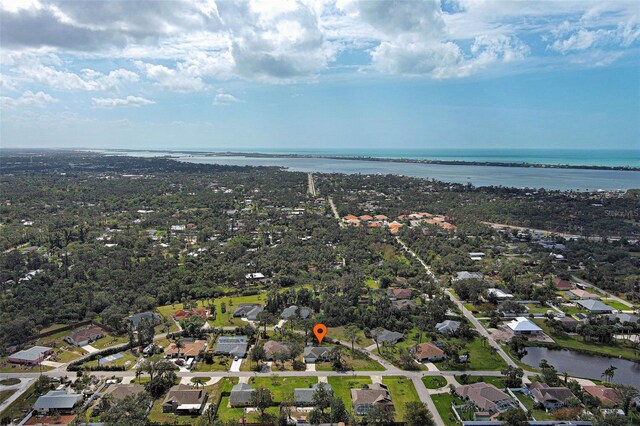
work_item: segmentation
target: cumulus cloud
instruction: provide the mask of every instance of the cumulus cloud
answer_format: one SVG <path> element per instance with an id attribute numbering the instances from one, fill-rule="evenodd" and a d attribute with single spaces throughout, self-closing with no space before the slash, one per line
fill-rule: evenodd
<path id="1" fill-rule="evenodd" d="M 231 94 L 227 93 L 222 90 L 219 90 L 214 99 L 213 104 L 216 105 L 227 105 L 240 102 L 240 100 Z"/>
<path id="2" fill-rule="evenodd" d="M 190 67 L 186 67 L 180 62 L 175 69 L 160 65 L 140 62 L 136 62 L 136 66 L 145 72 L 147 79 L 154 81 L 157 86 L 170 91 L 181 92 L 192 92 L 205 90 L 209 87 L 203 82 L 196 69 Z"/>
<path id="3" fill-rule="evenodd" d="M 3 108 L 12 108 L 25 106 L 26 107 L 43 107 L 48 104 L 58 102 L 58 100 L 50 95 L 41 91 L 35 93 L 27 89 L 19 98 L 4 97 L 6 96 L 0 97 L 0 103 Z"/>
<path id="4" fill-rule="evenodd" d="M 99 107 L 105 108 L 126 107 L 139 107 L 147 105 L 155 104 L 155 101 L 150 100 L 142 97 L 134 96 L 128 96 L 125 98 L 92 98 L 92 102 L 94 106 Z"/>

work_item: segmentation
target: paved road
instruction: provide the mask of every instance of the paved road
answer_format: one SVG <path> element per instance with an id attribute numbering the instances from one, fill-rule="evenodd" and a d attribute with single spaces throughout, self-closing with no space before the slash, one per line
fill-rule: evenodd
<path id="1" fill-rule="evenodd" d="M 454 303 L 461 310 L 464 315 L 482 336 L 486 337 L 489 344 L 497 350 L 497 352 L 507 364 L 516 367 L 518 365 L 507 355 L 499 344 L 495 341 L 491 335 L 473 315 L 472 313 L 465 308 L 461 301 L 454 297 L 452 293 L 448 289 L 444 289 L 445 292 Z M 428 274 L 436 283 L 440 284 L 440 282 L 428 265 L 411 249 L 398 237 L 396 237 L 396 241 L 410 254 L 422 264 Z"/>
<path id="2" fill-rule="evenodd" d="M 308 193 L 313 196 L 316 196 L 317 194 L 315 188 L 315 184 L 314 180 L 313 175 L 312 173 L 308 173 Z"/>
<path id="3" fill-rule="evenodd" d="M 436 407 L 430 395 L 428 390 L 421 379 L 421 378 L 413 376 L 411 379 L 421 401 L 426 404 L 429 410 L 432 414 L 434 421 L 436 425 L 443 425 L 445 424 Z"/>
<path id="4" fill-rule="evenodd" d="M 332 198 L 330 197 L 328 197 L 328 199 L 330 206 L 335 218 L 338 220 L 340 228 L 344 228 L 344 226 L 345 226 L 340 217 L 337 210 Z"/>
<path id="5" fill-rule="evenodd" d="M 15 390 L 15 392 L 8 398 L 0 404 L 0 414 L 13 403 L 17 399 L 35 382 L 35 378 L 25 378 L 20 375 L 16 374 L 16 376 L 20 376 L 21 381 L 19 384 L 8 386 L 4 386 L 0 385 L 0 391 L 11 390 Z"/>

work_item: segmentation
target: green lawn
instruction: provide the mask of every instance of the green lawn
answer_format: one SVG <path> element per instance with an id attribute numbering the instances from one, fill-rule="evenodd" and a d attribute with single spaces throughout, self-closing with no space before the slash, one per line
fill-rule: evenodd
<path id="1" fill-rule="evenodd" d="M 405 404 L 409 402 L 420 402 L 420 400 L 416 390 L 411 380 L 403 376 L 384 376 L 382 382 L 388 386 L 395 409 L 395 419 L 398 421 L 403 421 L 406 413 Z"/>
<path id="2" fill-rule="evenodd" d="M 297 388 L 307 388 L 314 384 L 318 383 L 318 378 L 313 376 L 305 377 L 279 377 L 253 377 L 249 379 L 249 383 L 255 388 L 264 387 L 271 391 L 273 401 L 278 403 L 282 401 L 284 397 L 293 395 L 293 390 Z"/>
<path id="3" fill-rule="evenodd" d="M 521 392 L 514 392 L 518 400 L 522 402 L 523 404 L 531 414 L 535 420 L 541 421 L 546 420 L 553 420 L 553 417 L 547 413 L 545 409 L 534 409 L 535 401 L 530 397 L 526 395 Z"/>
<path id="4" fill-rule="evenodd" d="M 6 400 L 13 395 L 16 391 L 17 390 L 1 390 L 0 393 L 0 403 L 4 402 Z"/>
<path id="5" fill-rule="evenodd" d="M 447 382 L 445 378 L 440 376 L 425 376 L 421 378 L 427 389 L 438 389 L 443 387 L 446 386 Z"/>
<path id="6" fill-rule="evenodd" d="M 137 358 L 129 351 L 119 352 L 124 356 L 114 361 L 108 362 L 102 366 L 125 366 L 128 361 L 127 369 L 131 369 L 135 364 Z M 86 366 L 91 367 L 95 367 L 100 365 L 98 360 L 96 359 L 85 364 Z"/>
<path id="7" fill-rule="evenodd" d="M 354 352 L 356 357 L 352 356 L 351 350 L 346 348 L 343 352 L 343 363 L 348 366 L 348 369 L 352 371 L 384 371 L 384 367 L 376 361 L 369 358 L 365 355 L 358 351 Z M 316 364 L 316 371 L 331 371 L 333 370 L 331 362 L 321 362 Z"/>
<path id="8" fill-rule="evenodd" d="M 8 363 L 7 357 L 2 357 L 0 360 L 0 373 L 30 373 L 44 371 L 42 372 L 53 370 L 53 367 L 43 366 L 31 366 Z"/>
<path id="9" fill-rule="evenodd" d="M 471 341 L 456 339 L 450 339 L 447 341 L 461 343 L 464 345 L 464 349 L 460 353 L 461 355 L 468 351 L 470 356 L 469 362 L 466 366 L 466 369 L 484 371 L 498 371 L 506 367 L 506 364 L 499 354 L 491 354 L 489 343 L 482 344 L 482 341 L 478 337 Z M 457 364 L 450 365 L 447 363 L 443 363 L 441 369 L 446 370 L 456 370 L 460 368 Z"/>
<path id="10" fill-rule="evenodd" d="M 16 378 L 6 378 L 8 379 L 4 379 L 0 380 L 0 385 L 6 386 L 10 386 L 15 385 L 21 382 L 21 380 Z"/>
<path id="11" fill-rule="evenodd" d="M 624 311 L 625 310 L 632 310 L 635 308 L 627 306 L 617 301 L 613 300 L 602 300 L 602 302 L 611 307 L 615 309 Z"/>
<path id="12" fill-rule="evenodd" d="M 199 361 L 196 366 L 192 371 L 199 372 L 227 371 L 228 371 L 231 365 L 232 361 L 231 357 L 219 356 L 214 356 L 212 364 L 208 364 L 203 361 Z"/>
<path id="13" fill-rule="evenodd" d="M 352 411 L 352 402 L 350 390 L 362 388 L 363 384 L 372 384 L 371 377 L 332 376 L 328 378 L 328 382 L 332 387 L 334 395 L 342 399 L 347 410 Z"/>
<path id="14" fill-rule="evenodd" d="M 505 386 L 503 382 L 502 377 L 490 376 L 467 376 L 466 383 L 462 380 L 460 375 L 453 376 L 459 384 L 463 385 L 464 384 L 471 384 L 479 382 L 484 382 L 488 384 L 491 384 L 495 386 L 499 389 L 503 389 Z"/>
<path id="15" fill-rule="evenodd" d="M 248 423 L 258 423 L 260 419 L 259 413 L 244 414 L 244 408 L 233 408 L 229 407 L 229 397 L 227 395 L 221 399 L 217 414 L 218 419 L 224 422 L 228 422 L 233 420 L 237 421 L 243 418 L 245 418 Z M 276 419 L 280 412 L 279 407 L 274 406 L 267 408 L 266 413 L 270 414 L 276 417 Z"/>
<path id="16" fill-rule="evenodd" d="M 345 335 L 344 327 L 332 327 L 328 328 L 326 337 L 338 340 L 348 341 Z M 364 336 L 364 333 L 361 329 L 358 334 L 359 334 L 359 341 L 356 342 L 356 346 L 367 347 L 375 343 L 373 340 Z M 350 344 L 350 340 L 348 343 Z"/>
<path id="17" fill-rule="evenodd" d="M 373 279 L 370 278 L 365 280 L 365 285 L 368 287 L 372 289 L 378 289 L 380 288 L 378 283 Z"/>
<path id="18" fill-rule="evenodd" d="M 106 336 L 90 344 L 97 349 L 103 349 L 128 342 L 128 337 L 125 333 L 125 335 L 121 336 L 106 335 Z"/>
<path id="19" fill-rule="evenodd" d="M 438 412 L 442 418 L 446 426 L 457 426 L 457 420 L 455 416 L 451 410 L 452 403 L 460 404 L 463 402 L 459 398 L 455 398 L 449 393 L 444 393 L 440 394 L 430 395 L 435 405 Z"/>

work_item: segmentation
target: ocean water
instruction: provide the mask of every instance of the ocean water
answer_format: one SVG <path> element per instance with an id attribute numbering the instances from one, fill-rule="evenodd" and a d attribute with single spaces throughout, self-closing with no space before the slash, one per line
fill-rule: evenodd
<path id="1" fill-rule="evenodd" d="M 379 174 L 393 174 L 458 183 L 468 183 L 478 186 L 499 186 L 523 188 L 541 188 L 557 190 L 625 190 L 633 188 L 640 188 L 640 171 L 569 169 L 485 166 L 425 164 L 321 158 L 291 158 L 228 156 L 211 156 L 170 152 L 128 152 L 118 153 L 134 156 L 154 156 L 171 155 L 180 161 L 205 164 L 219 164 L 248 166 L 273 166 L 284 167 L 292 171 L 326 173 L 364 174 L 368 175 Z M 369 155 L 357 150 L 359 156 Z M 339 155 L 335 152 L 322 155 Z M 293 153 L 288 151 L 282 153 Z"/>

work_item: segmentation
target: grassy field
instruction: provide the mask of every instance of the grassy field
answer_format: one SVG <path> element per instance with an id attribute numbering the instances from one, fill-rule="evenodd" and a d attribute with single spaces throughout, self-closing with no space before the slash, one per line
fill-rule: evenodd
<path id="1" fill-rule="evenodd" d="M 0 403 L 4 402 L 6 400 L 13 395 L 16 391 L 17 390 L 1 390 L 0 393 Z"/>
<path id="2" fill-rule="evenodd" d="M 395 409 L 395 419 L 398 421 L 403 421 L 406 413 L 405 404 L 409 402 L 420 402 L 419 397 L 411 380 L 403 376 L 387 376 L 382 379 L 383 384 L 388 386 Z"/>
<path id="3" fill-rule="evenodd" d="M 332 387 L 334 395 L 342 399 L 348 411 L 353 411 L 352 402 L 350 390 L 353 388 L 361 388 L 365 384 L 372 384 L 370 377 L 360 377 L 338 376 L 328 377 L 328 382 Z"/>
<path id="4" fill-rule="evenodd" d="M 212 364 L 208 364 L 203 361 L 199 361 L 196 366 L 192 371 L 197 372 L 203 372 L 224 371 L 228 371 L 231 366 L 232 360 L 230 357 L 222 356 L 214 356 Z"/>
<path id="5" fill-rule="evenodd" d="M 552 337 L 558 345 L 564 348 L 591 352 L 605 355 L 613 357 L 621 357 L 633 361 L 637 360 L 636 354 L 630 344 L 625 344 L 622 340 L 612 344 L 601 344 L 590 342 L 583 342 L 580 337 L 568 335 L 557 335 L 552 333 L 548 326 L 541 320 L 535 320 L 536 324 L 540 326 L 546 334 Z"/>
<path id="6" fill-rule="evenodd" d="M 628 310 L 632 310 L 635 308 L 627 306 L 617 301 L 613 300 L 602 300 L 602 302 L 611 307 L 615 309 L 623 311 Z"/>
<path id="7" fill-rule="evenodd" d="M 220 405 L 218 409 L 217 416 L 218 419 L 224 422 L 228 422 L 233 420 L 238 421 L 243 418 L 249 423 L 258 423 L 260 419 L 259 413 L 254 413 L 244 414 L 244 408 L 233 408 L 229 407 L 229 397 L 226 396 L 221 399 Z M 266 413 L 273 415 L 277 418 L 280 412 L 279 407 L 267 407 Z"/>
<path id="8" fill-rule="evenodd" d="M 126 343 L 128 341 L 128 337 L 126 334 L 122 336 L 116 336 L 108 335 L 90 344 L 97 349 L 103 349 L 120 344 Z"/>
<path id="9" fill-rule="evenodd" d="M 43 371 L 43 372 L 53 370 L 53 367 L 43 366 L 31 366 L 8 363 L 7 357 L 2 357 L 0 360 L 0 373 L 31 373 Z"/>
<path id="10" fill-rule="evenodd" d="M 345 336 L 344 327 L 330 327 L 327 331 L 327 337 L 338 340 L 348 341 L 350 346 L 350 342 Z M 356 342 L 356 346 L 367 347 L 375 343 L 373 340 L 365 337 L 363 332 L 361 329 L 358 334 L 359 334 L 359 341 Z"/>
<path id="11" fill-rule="evenodd" d="M 421 378 L 427 389 L 437 389 L 441 388 L 447 384 L 447 382 L 445 378 L 438 376 L 425 376 Z"/>
<path id="12" fill-rule="evenodd" d="M 278 403 L 282 401 L 284 397 L 293 395 L 293 390 L 297 388 L 307 388 L 314 384 L 318 383 L 318 378 L 313 376 L 305 377 L 279 377 L 253 377 L 249 379 L 249 383 L 255 388 L 264 387 L 271 391 L 273 401 Z"/>
<path id="13" fill-rule="evenodd" d="M 467 341 L 458 339 L 448 339 L 450 341 L 464 344 L 464 348 L 460 353 L 461 355 L 468 351 L 470 356 L 470 360 L 465 369 L 473 370 L 488 371 L 498 371 L 506 367 L 506 364 L 499 354 L 492 354 L 490 350 L 490 346 L 487 342 L 483 345 L 481 339 L 477 338 L 471 341 Z M 455 370 L 460 368 L 454 365 L 450 366 L 445 363 L 441 366 L 443 370 Z"/>
<path id="14" fill-rule="evenodd" d="M 343 352 L 343 363 L 348 366 L 348 369 L 352 371 L 384 371 L 384 367 L 376 361 L 369 358 L 360 352 L 356 351 L 353 357 L 350 349 L 345 349 Z M 332 362 L 320 362 L 316 364 L 316 371 L 332 371 Z"/>
<path id="15" fill-rule="evenodd" d="M 440 394 L 436 394 L 431 396 L 434 403 L 438 412 L 442 418 L 446 426 L 455 426 L 458 424 L 455 416 L 451 410 L 452 403 L 460 404 L 463 401 L 458 398 L 454 398 L 451 394 L 447 393 Z"/>

